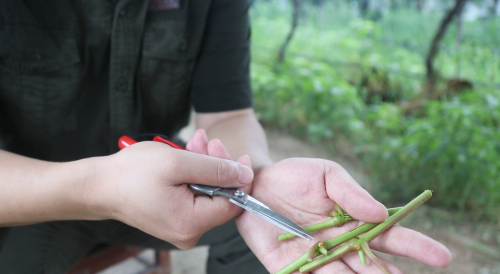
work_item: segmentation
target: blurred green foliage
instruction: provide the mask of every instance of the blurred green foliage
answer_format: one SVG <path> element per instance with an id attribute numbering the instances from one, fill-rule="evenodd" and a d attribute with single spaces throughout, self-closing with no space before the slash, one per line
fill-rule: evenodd
<path id="1" fill-rule="evenodd" d="M 252 9 L 253 45 L 252 77 L 256 110 L 262 123 L 288 130 L 299 136 L 327 146 L 341 135 L 349 140 L 354 150 L 375 182 L 376 196 L 386 203 L 404 202 L 419 194 L 424 189 L 436 190 L 433 205 L 470 213 L 478 218 L 500 221 L 500 91 L 493 83 L 500 80 L 500 55 L 492 50 L 500 42 L 498 32 L 491 28 L 492 23 L 500 24 L 499 18 L 488 19 L 494 23 L 484 21 L 464 22 L 463 43 L 456 47 L 452 30 L 446 35 L 436 66 L 442 77 L 440 89 L 446 91 L 447 85 L 446 78 L 462 79 L 476 83 L 473 90 L 468 87 L 449 92 L 437 100 L 419 100 L 424 82 L 424 55 L 442 14 L 438 12 L 424 14 L 407 8 L 394 10 L 384 15 L 375 22 L 362 19 L 354 13 L 352 7 L 338 2 L 321 6 L 302 4 L 302 18 L 283 64 L 276 64 L 276 53 L 290 27 L 291 6 L 281 6 L 275 2 L 258 1 Z M 490 33 L 488 38 L 476 34 L 479 30 Z"/>

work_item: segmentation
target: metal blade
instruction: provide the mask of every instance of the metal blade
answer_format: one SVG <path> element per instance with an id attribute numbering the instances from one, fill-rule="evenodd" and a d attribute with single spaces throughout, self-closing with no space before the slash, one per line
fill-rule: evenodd
<path id="1" fill-rule="evenodd" d="M 229 201 L 249 211 L 266 220 L 287 231 L 307 240 L 311 240 L 314 238 L 311 234 L 304 230 L 289 219 L 274 211 L 264 204 L 249 195 L 245 194 L 246 201 L 247 202 L 243 203 L 232 198 L 229 199 Z"/>

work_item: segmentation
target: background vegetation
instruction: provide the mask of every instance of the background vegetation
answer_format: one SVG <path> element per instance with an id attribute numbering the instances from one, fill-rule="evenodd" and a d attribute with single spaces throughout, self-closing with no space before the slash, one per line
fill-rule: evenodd
<path id="1" fill-rule="evenodd" d="M 500 224 L 500 17 L 486 10 L 482 18 L 468 21 L 468 12 L 474 4 L 478 7 L 488 1 L 469 2 L 449 27 L 439 47 L 440 51 L 434 63 L 437 81 L 433 93 L 429 92 L 425 62 L 427 51 L 443 17 L 454 5 L 456 1 L 323 1 L 317 0 L 299 1 L 297 28 L 281 62 L 277 61 L 278 51 L 290 30 L 293 11 L 292 1 L 256 0 L 251 10 L 253 50 L 252 73 L 256 110 L 262 122 L 318 143 L 329 149 L 339 148 L 338 141 L 343 140 L 341 149 L 350 153 L 360 160 L 374 182 L 375 195 L 388 205 L 409 200 L 426 189 L 436 190 L 435 197 L 431 202 L 436 206 L 463 213 L 477 220 L 484 219 Z M 377 8 L 370 2 L 380 3 Z"/>

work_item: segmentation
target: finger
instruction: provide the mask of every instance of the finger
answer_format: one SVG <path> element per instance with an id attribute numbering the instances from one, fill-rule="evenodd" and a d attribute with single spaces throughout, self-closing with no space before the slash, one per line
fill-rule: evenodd
<path id="1" fill-rule="evenodd" d="M 208 224 L 211 226 L 210 229 L 217 226 L 221 225 L 234 218 L 238 216 L 243 212 L 243 208 L 242 208 L 231 203 L 229 201 L 226 197 L 216 196 L 211 198 L 204 196 L 196 196 L 195 199 L 194 213 L 197 217 L 194 218 L 200 223 L 204 224 Z M 239 160 L 239 164 L 251 168 L 251 164 L 250 159 L 248 155 L 242 155 Z M 238 188 L 246 193 L 251 193 L 251 184 L 244 185 L 244 186 Z"/>
<path id="2" fill-rule="evenodd" d="M 231 157 L 229 153 L 225 147 L 219 139 L 214 139 L 209 142 L 207 147 L 208 155 L 213 157 L 225 159 L 231 159 Z"/>
<path id="3" fill-rule="evenodd" d="M 167 179 L 173 184 L 193 183 L 230 188 L 231 187 L 240 187 L 251 183 L 254 175 L 252 169 L 235 161 L 227 160 L 189 152 L 182 150 L 177 150 L 167 148 L 169 152 L 167 160 L 160 164 L 164 171 Z"/>
<path id="4" fill-rule="evenodd" d="M 450 265 L 452 258 L 450 251 L 445 246 L 429 237 L 419 232 L 406 228 L 398 226 L 394 226 L 373 240 L 370 244 L 371 247 L 382 252 L 400 256 L 409 257 L 431 266 L 444 268 Z"/>
<path id="5" fill-rule="evenodd" d="M 342 257 L 341 260 L 345 263 L 356 273 L 364 274 L 367 273 L 383 273 L 375 264 L 376 263 L 371 262 L 369 258 L 366 259 L 367 263 L 365 264 L 361 264 L 359 256 L 357 252 L 354 252 Z M 396 266 L 388 262 L 377 256 L 377 258 L 382 265 L 387 270 L 392 274 L 404 274 L 404 272 Z"/>
<path id="6" fill-rule="evenodd" d="M 246 155 L 242 155 L 237 161 L 239 163 L 249 167 L 250 168 L 252 168 L 252 164 L 251 161 L 250 156 L 245 154 Z"/>
<path id="7" fill-rule="evenodd" d="M 211 197 L 199 195 L 200 196 L 195 196 L 193 207 L 194 220 L 196 220 L 198 226 L 200 226 L 201 231 L 207 231 L 214 227 L 219 226 L 240 215 L 244 210 L 244 209 L 236 205 L 231 203 L 227 197 L 219 196 L 215 196 Z M 248 186 L 238 188 L 247 193 L 250 191 L 250 185 L 246 185 Z"/>
<path id="8" fill-rule="evenodd" d="M 253 171 L 248 166 L 232 161 L 194 153 L 178 150 L 173 150 L 169 149 L 169 153 L 176 154 L 171 157 L 167 168 L 173 169 L 168 173 L 175 173 L 173 180 L 179 184 L 186 183 L 194 183 L 229 188 L 236 187 L 248 193 L 251 189 L 251 183 L 253 179 Z M 195 235 L 203 233 L 216 226 L 219 226 L 242 213 L 243 209 L 229 202 L 228 197 L 218 196 L 211 197 L 204 195 L 198 195 L 191 199 L 185 199 L 186 204 L 181 207 L 192 207 L 191 213 L 185 216 L 192 221 L 192 229 Z"/>
<path id="9" fill-rule="evenodd" d="M 197 130 L 196 130 L 193 136 L 190 140 L 188 144 L 190 144 L 188 150 L 199 154 L 208 155 L 208 148 L 207 150 L 208 142 L 208 138 L 206 133 L 204 129 L 199 129 Z"/>
<path id="10" fill-rule="evenodd" d="M 326 188 L 329 197 L 338 204 L 353 217 L 362 221 L 376 223 L 384 221 L 388 216 L 387 209 L 381 203 L 376 200 L 352 178 L 348 172 L 344 168 L 337 164 L 329 161 L 324 161 Z"/>
<path id="11" fill-rule="evenodd" d="M 197 219 L 199 223 L 209 224 L 213 227 L 224 224 L 226 222 L 242 213 L 243 209 L 230 203 L 226 197 L 215 197 L 211 199 L 207 197 L 199 196 L 195 198 L 194 214 L 198 215 Z M 213 139 L 208 144 L 207 148 L 209 156 L 225 159 L 231 159 L 230 155 L 222 143 L 219 139 Z M 240 157 L 238 162 L 243 165 L 251 168 L 250 158 L 246 155 Z M 247 193 L 250 193 L 251 188 L 248 186 L 240 189 Z"/>
<path id="12" fill-rule="evenodd" d="M 192 137 L 189 140 L 186 145 L 186 150 L 194 152 L 193 151 L 193 141 L 195 138 L 195 137 L 198 133 L 197 134 L 198 130 L 196 130 Z"/>

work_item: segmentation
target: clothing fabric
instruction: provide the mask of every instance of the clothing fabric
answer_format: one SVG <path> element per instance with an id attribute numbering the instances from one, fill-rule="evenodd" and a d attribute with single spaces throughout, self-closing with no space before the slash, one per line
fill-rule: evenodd
<path id="1" fill-rule="evenodd" d="M 249 77 L 249 47 L 250 31 L 248 17 L 249 2 L 245 0 L 178 0 L 178 8 L 172 8 L 177 0 L 52 0 L 48 1 L 28 0 L 18 1 L 0 0 L 0 149 L 39 159 L 53 161 L 68 161 L 113 153 L 118 150 L 117 141 L 120 136 L 148 132 L 165 134 L 174 139 L 180 129 L 188 123 L 191 106 L 198 112 L 220 112 L 252 107 Z M 117 221 L 63 221 L 0 229 L 0 273 L 65 273 L 98 244 L 121 244 L 170 249 L 172 245 Z M 207 233 L 198 244 L 210 244 L 210 253 L 207 265 L 207 273 L 267 273 L 238 234 L 233 221 Z"/>
<path id="2" fill-rule="evenodd" d="M 0 246 L 0 273 L 25 274 L 51 274 L 66 273 L 79 261 L 86 257 L 96 246 L 103 244 L 122 244 L 159 249 L 171 249 L 176 248 L 168 243 L 153 237 L 141 231 L 114 220 L 106 221 L 69 221 L 52 222 L 20 227 L 6 231 L 4 239 L 4 244 Z M 215 228 L 202 236 L 198 244 L 210 246 L 207 261 L 207 274 L 251 274 L 268 273 L 249 249 L 237 231 L 234 220 Z"/>
<path id="3" fill-rule="evenodd" d="M 197 112 L 218 112 L 252 107 L 249 79 L 249 43 L 248 0 L 179 0 L 180 7 L 176 9 L 155 10 L 150 4 L 159 1 L 133 0 L 62 0 L 40 1 L 35 0 L 15 1 L 1 0 L 0 5 L 0 100 L 0 148 L 31 157 L 54 161 L 67 161 L 117 152 L 117 141 L 120 136 L 147 132 L 162 133 L 174 139 L 178 131 L 188 123 L 191 103 Z"/>

